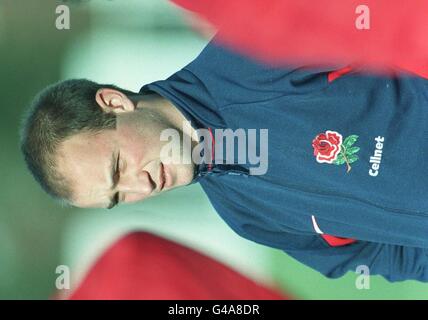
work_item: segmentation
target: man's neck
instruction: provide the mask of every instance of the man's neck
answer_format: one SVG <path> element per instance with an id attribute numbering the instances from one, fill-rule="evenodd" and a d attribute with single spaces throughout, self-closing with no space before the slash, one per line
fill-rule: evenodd
<path id="1" fill-rule="evenodd" d="M 149 93 L 151 94 L 139 95 L 131 98 L 135 105 L 137 109 L 148 109 L 152 111 L 157 113 L 161 117 L 173 128 L 180 131 L 182 134 L 186 134 L 192 137 L 192 141 L 198 143 L 199 139 L 195 129 L 189 125 L 186 126 L 186 133 L 183 129 L 183 124 L 189 122 L 176 106 L 168 100 L 156 93 Z"/>

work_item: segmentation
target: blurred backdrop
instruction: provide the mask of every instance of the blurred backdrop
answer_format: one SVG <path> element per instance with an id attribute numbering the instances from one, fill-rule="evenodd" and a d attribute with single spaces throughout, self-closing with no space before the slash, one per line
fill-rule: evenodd
<path id="1" fill-rule="evenodd" d="M 60 265 L 67 265 L 71 271 L 72 288 L 76 286 L 90 266 L 104 249 L 126 233 L 133 230 L 147 230 L 191 247 L 220 261 L 254 280 L 283 289 L 300 299 L 428 299 L 428 285 L 411 281 L 395 284 L 388 283 L 379 277 L 371 277 L 370 290 L 358 290 L 355 285 L 357 275 L 350 273 L 339 280 L 329 280 L 290 258 L 281 252 L 250 242 L 235 235 L 217 215 L 199 186 L 195 185 L 176 190 L 138 204 L 119 207 L 113 210 L 89 210 L 62 208 L 45 195 L 29 174 L 19 153 L 18 130 L 22 113 L 36 92 L 53 82 L 70 78 L 81 77 L 105 83 L 112 83 L 137 92 L 143 84 L 167 77 L 194 59 L 209 40 L 196 33 L 188 26 L 186 14 L 164 0 L 89 0 L 75 1 L 37 0 L 0 0 L 0 91 L 2 99 L 0 170 L 0 299 L 47 299 L 55 293 L 56 268 Z M 55 28 L 56 6 L 67 4 L 71 11 L 70 30 L 59 30 Z"/>

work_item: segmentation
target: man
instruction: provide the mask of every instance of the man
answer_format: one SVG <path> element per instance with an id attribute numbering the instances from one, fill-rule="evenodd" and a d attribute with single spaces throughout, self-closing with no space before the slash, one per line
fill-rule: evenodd
<path id="1" fill-rule="evenodd" d="M 49 87 L 35 99 L 22 133 L 22 148 L 30 170 L 48 193 L 79 207 L 112 207 L 118 203 L 138 201 L 186 184 L 199 182 L 219 214 L 232 229 L 245 238 L 282 250 L 307 265 L 332 278 L 338 277 L 362 265 L 369 267 L 370 275 L 379 274 L 391 281 L 410 279 L 428 281 L 428 216 L 428 177 L 426 134 L 428 119 L 428 80 L 402 75 L 398 77 L 377 77 L 349 68 L 274 68 L 248 59 L 212 41 L 194 61 L 167 79 L 144 85 L 137 95 L 112 86 L 100 85 L 85 80 L 71 80 Z M 237 161 L 238 155 L 234 155 L 235 163 L 222 163 L 222 155 L 210 153 L 215 163 L 194 163 L 180 143 L 182 162 L 165 162 L 163 132 L 171 128 L 179 132 L 182 141 L 188 140 L 194 150 L 202 140 L 219 144 L 215 132 L 229 128 L 232 132 L 255 130 L 260 136 L 263 130 L 268 129 L 268 147 L 247 140 L 248 154 L 268 152 L 268 169 L 260 174 L 250 174 L 254 164 Z M 209 129 L 213 139 L 199 135 L 201 129 Z M 192 130 L 184 130 L 182 123 L 185 119 L 191 122 Z"/>

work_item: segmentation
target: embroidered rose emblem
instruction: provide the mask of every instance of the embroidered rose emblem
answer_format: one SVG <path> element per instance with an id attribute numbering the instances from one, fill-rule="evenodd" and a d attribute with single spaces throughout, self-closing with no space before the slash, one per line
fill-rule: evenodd
<path id="1" fill-rule="evenodd" d="M 340 151 L 340 146 L 342 143 L 342 135 L 336 132 L 332 131 L 328 131 L 320 134 L 313 140 L 312 145 L 314 149 L 314 154 L 316 157 L 318 162 L 323 163 L 331 163 L 336 160 L 337 156 Z"/>
<path id="2" fill-rule="evenodd" d="M 324 133 L 318 134 L 312 142 L 312 146 L 314 150 L 314 155 L 318 163 L 324 163 L 340 165 L 346 163 L 347 167 L 347 173 L 351 170 L 350 164 L 358 160 L 358 156 L 356 154 L 361 148 L 351 146 L 357 141 L 358 137 L 357 135 L 350 135 L 343 141 L 342 135 L 337 132 L 328 130 Z"/>

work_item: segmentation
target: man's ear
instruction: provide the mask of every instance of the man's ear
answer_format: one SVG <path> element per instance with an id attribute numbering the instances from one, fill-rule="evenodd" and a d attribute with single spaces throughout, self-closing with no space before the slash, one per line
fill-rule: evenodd
<path id="1" fill-rule="evenodd" d="M 112 112 L 118 114 L 116 113 L 130 112 L 134 111 L 136 108 L 134 104 L 126 95 L 119 91 L 114 89 L 106 88 L 101 88 L 96 92 L 96 96 L 95 98 L 97 103 L 104 112 L 108 113 Z"/>

